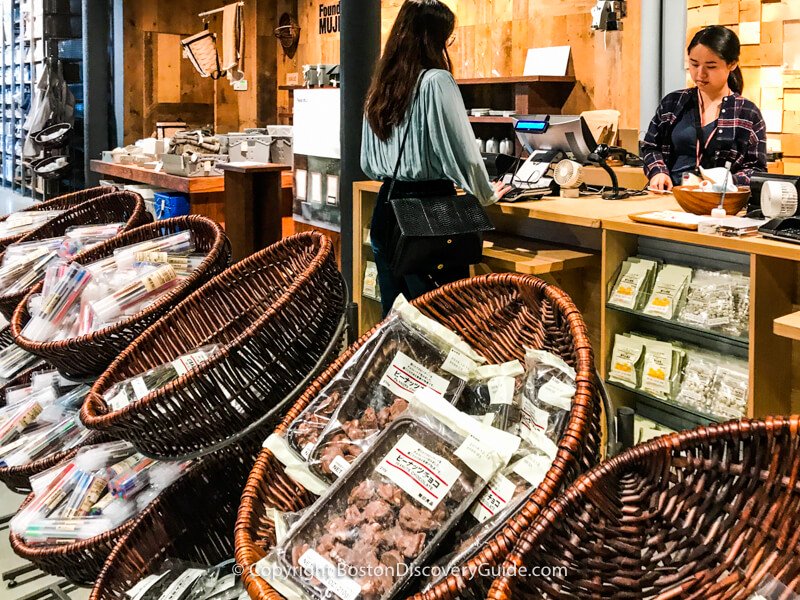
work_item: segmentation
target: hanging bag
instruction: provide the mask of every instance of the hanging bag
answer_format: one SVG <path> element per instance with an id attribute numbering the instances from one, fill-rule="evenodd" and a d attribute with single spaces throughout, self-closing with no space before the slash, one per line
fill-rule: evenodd
<path id="1" fill-rule="evenodd" d="M 479 263 L 482 257 L 483 233 L 494 229 L 479 199 L 470 193 L 460 196 L 436 196 L 420 198 L 391 198 L 411 124 L 411 118 L 425 71 L 423 71 L 418 80 L 408 117 L 408 124 L 404 134 L 389 190 L 388 197 L 397 223 L 390 245 L 393 249 L 391 268 L 396 276 L 418 273 L 434 273 L 447 268 Z"/>

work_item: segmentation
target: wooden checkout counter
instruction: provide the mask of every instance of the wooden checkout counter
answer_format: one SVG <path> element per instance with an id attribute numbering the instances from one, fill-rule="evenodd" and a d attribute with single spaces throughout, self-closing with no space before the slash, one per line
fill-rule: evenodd
<path id="1" fill-rule="evenodd" d="M 573 199 L 555 197 L 534 201 L 497 204 L 486 209 L 497 229 L 486 239 L 483 264 L 475 266 L 475 273 L 510 271 L 536 275 L 565 289 L 582 312 L 590 330 L 599 375 L 606 380 L 615 334 L 636 331 L 663 336 L 745 359 L 749 363 L 750 380 L 747 417 L 793 414 L 800 408 L 794 399 L 800 386 L 800 347 L 792 341 L 800 339 L 800 313 L 794 314 L 799 303 L 800 245 L 757 237 L 731 238 L 660 226 L 635 223 L 627 217 L 633 213 L 663 210 L 681 210 L 672 195 L 648 195 L 622 200 L 606 200 L 589 196 Z M 738 270 L 750 274 L 750 322 L 747 337 L 734 338 L 607 306 L 609 290 L 624 259 L 641 254 L 688 266 Z M 361 182 L 354 185 L 353 297 L 359 305 L 359 325 L 361 334 L 380 319 L 380 303 L 362 294 L 366 262 L 373 259 L 367 236 L 379 182 Z M 658 407 L 669 420 L 690 426 L 709 422 L 701 416 L 665 403 Z M 639 394 L 610 384 L 607 388 L 616 405 L 639 406 Z M 621 186 L 641 190 L 646 182 L 639 168 L 619 173 Z M 586 177 L 591 185 L 604 185 L 607 180 L 601 171 Z"/>

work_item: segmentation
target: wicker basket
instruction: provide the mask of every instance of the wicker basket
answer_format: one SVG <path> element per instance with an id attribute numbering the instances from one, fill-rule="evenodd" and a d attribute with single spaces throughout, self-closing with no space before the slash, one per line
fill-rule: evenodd
<path id="1" fill-rule="evenodd" d="M 12 493 L 27 494 L 31 492 L 30 477 L 47 470 L 64 461 L 71 460 L 82 446 L 102 443 L 111 440 L 108 436 L 95 432 L 79 445 L 73 448 L 52 453 L 23 465 L 11 467 L 0 467 L 0 479 Z M 5 405 L 5 389 L 19 385 L 29 384 L 34 373 L 39 372 L 47 367 L 37 366 L 25 371 L 0 388 L 0 405 Z"/>
<path id="2" fill-rule="evenodd" d="M 26 212 L 50 210 L 66 210 L 92 199 L 110 193 L 114 189 L 107 187 L 96 187 L 60 196 L 44 202 L 36 202 L 31 206 L 18 212 Z M 14 235 L 4 238 L 0 238 L 0 252 L 4 251 L 6 247 L 22 238 L 25 234 Z M 0 216 L 0 224 L 7 219 L 9 215 Z"/>
<path id="3" fill-rule="evenodd" d="M 186 230 L 193 232 L 197 249 L 208 255 L 202 262 L 185 280 L 145 309 L 120 322 L 83 336 L 59 341 L 42 343 L 27 339 L 20 333 L 30 318 L 27 299 L 19 303 L 11 320 L 12 332 L 18 345 L 43 358 L 67 375 L 76 378 L 99 375 L 137 337 L 149 326 L 176 304 L 212 277 L 223 271 L 229 265 L 231 253 L 230 244 L 221 227 L 205 217 L 194 215 L 163 220 L 130 230 L 76 256 L 76 261 L 86 264 L 112 255 L 115 249 Z M 41 282 L 31 290 L 30 294 L 38 293 L 42 286 Z"/>
<path id="4" fill-rule="evenodd" d="M 20 238 L 19 243 L 63 236 L 69 227 L 103 223 L 125 222 L 122 232 L 152 221 L 152 217 L 145 209 L 144 201 L 140 195 L 125 191 L 117 191 L 96 197 L 70 209 L 28 234 Z M 0 295 L 0 312 L 10 321 L 17 306 L 34 286 L 19 293 Z"/>
<path id="5" fill-rule="evenodd" d="M 477 567 L 497 564 L 503 561 L 522 531 L 532 522 L 547 503 L 578 475 L 596 464 L 600 449 L 600 404 L 597 394 L 593 355 L 583 319 L 573 303 L 564 292 L 534 277 L 515 274 L 491 274 L 449 284 L 412 302 L 420 310 L 455 331 L 492 363 L 524 358 L 525 347 L 541 348 L 558 354 L 577 370 L 577 389 L 568 423 L 556 457 L 544 481 L 502 531 L 478 554 L 461 566 L 461 577 L 449 576 L 421 597 L 439 600 L 471 597 L 488 588 L 492 580 L 477 579 Z M 242 497 L 235 533 L 236 557 L 244 572 L 243 579 L 251 598 L 258 600 L 281 598 L 269 585 L 249 568 L 266 555 L 273 542 L 270 532 L 273 526 L 265 514 L 269 507 L 295 512 L 309 505 L 315 498 L 286 475 L 282 466 L 268 449 L 263 449 L 252 471 Z M 284 431 L 374 331 L 373 329 L 352 346 L 306 390 L 278 427 L 278 432 Z"/>
<path id="6" fill-rule="evenodd" d="M 129 600 L 125 593 L 132 585 L 161 567 L 166 558 L 177 559 L 212 566 L 232 557 L 234 551 L 232 533 L 242 489 L 262 441 L 269 431 L 260 428 L 255 435 L 248 436 L 248 440 L 225 449 L 203 459 L 200 464 L 172 485 L 142 512 L 128 532 L 124 534 L 107 559 L 90 595 L 90 600 Z"/>
<path id="7" fill-rule="evenodd" d="M 208 450 L 261 421 L 278 422 L 295 389 L 330 350 L 343 320 L 345 301 L 344 283 L 338 273 L 331 240 L 315 231 L 287 238 L 241 261 L 197 290 L 134 341 L 96 382 L 82 408 L 81 417 L 86 426 L 132 442 L 142 453 L 161 458 L 183 457 Z M 114 384 L 211 342 L 222 346 L 215 355 L 179 379 L 120 410 L 110 412 L 102 395 Z"/>
<path id="8" fill-rule="evenodd" d="M 800 529 L 799 490 L 797 481 L 800 416 L 753 421 L 743 420 L 671 434 L 631 449 L 584 474 L 543 512 L 532 526 L 526 530 L 492 586 L 489 597 L 496 600 L 518 598 L 646 598 L 747 599 L 760 592 L 767 598 L 792 598 L 800 592 L 800 553 L 797 542 Z M 764 593 L 759 588 L 771 578 L 787 586 L 790 593 Z M 513 576 L 522 572 L 524 566 L 531 577 Z"/>
<path id="9" fill-rule="evenodd" d="M 46 573 L 65 578 L 79 585 L 92 586 L 108 560 L 108 566 L 105 571 L 124 570 L 135 565 L 110 560 L 109 556 L 130 530 L 136 533 L 123 547 L 131 548 L 144 538 L 149 540 L 146 559 L 155 559 L 157 550 L 177 541 L 182 527 L 191 527 L 195 531 L 183 532 L 198 539 L 208 534 L 205 549 L 220 545 L 230 555 L 232 545 L 230 538 L 238 497 L 259 445 L 268 430 L 261 428 L 241 440 L 197 461 L 184 475 L 167 488 L 136 517 L 99 536 L 78 542 L 55 546 L 28 546 L 21 537 L 11 532 L 9 536 L 13 551 Z M 226 523 L 228 528 L 210 529 L 221 523 Z M 161 526 L 168 528 L 170 536 L 165 536 Z M 34 499 L 32 493 L 21 506 Z M 214 508 L 223 514 L 215 515 Z M 225 502 L 232 505 L 226 509 Z M 188 536 L 185 541 L 191 543 Z"/>

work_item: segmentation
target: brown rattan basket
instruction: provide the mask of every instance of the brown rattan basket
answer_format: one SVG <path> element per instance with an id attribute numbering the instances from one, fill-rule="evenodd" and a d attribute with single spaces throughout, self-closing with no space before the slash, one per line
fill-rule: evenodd
<path id="1" fill-rule="evenodd" d="M 94 538 L 62 545 L 36 546 L 26 544 L 22 537 L 10 531 L 9 537 L 13 551 L 19 556 L 31 562 L 43 572 L 65 578 L 76 584 L 90 586 L 94 584 L 113 550 L 137 524 L 138 536 L 152 534 L 151 543 L 168 545 L 172 540 L 157 530 L 159 519 L 163 519 L 163 526 L 176 527 L 170 531 L 177 537 L 179 527 L 193 527 L 198 537 L 206 535 L 216 544 L 223 544 L 227 552 L 232 545 L 230 539 L 237 498 L 246 478 L 246 472 L 252 464 L 260 442 L 268 432 L 264 427 L 250 435 L 212 454 L 199 459 L 176 481 L 164 490 L 138 515 L 112 530 Z M 219 523 L 212 518 L 215 503 L 220 511 L 228 511 L 228 529 L 212 531 L 208 527 Z M 232 494 L 231 507 L 226 509 L 222 501 Z M 23 507 L 35 497 L 31 493 L 23 503 Z M 204 521 L 198 520 L 202 508 Z M 154 551 L 156 547 L 150 546 L 146 552 Z M 205 499 L 200 491 L 208 495 Z M 184 511 L 182 518 L 178 510 Z"/>
<path id="2" fill-rule="evenodd" d="M 117 323 L 86 335 L 59 341 L 42 343 L 27 339 L 22 334 L 22 329 L 30 318 L 27 299 L 19 303 L 11 320 L 11 328 L 17 344 L 26 350 L 43 358 L 67 375 L 77 378 L 99 375 L 137 337 L 149 326 L 170 309 L 204 283 L 227 268 L 230 262 L 231 251 L 229 241 L 221 227 L 209 219 L 196 215 L 167 219 L 132 229 L 76 256 L 75 261 L 86 264 L 112 255 L 115 249 L 186 230 L 193 232 L 197 250 L 207 254 L 201 264 L 178 285 L 145 309 Z M 40 292 L 43 284 L 39 283 L 30 291 L 31 295 Z"/>
<path id="3" fill-rule="evenodd" d="M 639 598 L 748 599 L 759 593 L 768 598 L 795 598 L 800 591 L 800 485 L 797 478 L 800 465 L 800 417 L 736 421 L 675 433 L 629 449 L 585 474 L 545 509 L 531 527 L 527 528 L 495 580 L 488 596 L 494 600 L 526 598 L 557 598 L 596 599 Z M 776 585 L 767 592 L 762 586 Z"/>
<path id="4" fill-rule="evenodd" d="M 183 457 L 208 450 L 261 421 L 277 423 L 296 389 L 329 351 L 344 320 L 345 288 L 337 268 L 331 240 L 316 232 L 291 236 L 239 262 L 189 296 L 127 347 L 95 384 L 82 407 L 81 418 L 86 426 L 132 442 L 144 454 L 165 458 Z M 211 342 L 221 347 L 210 359 L 168 385 L 119 410 L 110 412 L 102 396 L 111 386 Z"/>
<path id="5" fill-rule="evenodd" d="M 66 210 L 82 203 L 113 191 L 113 188 L 102 186 L 83 190 L 60 196 L 44 202 L 37 202 L 30 206 L 17 212 L 26 212 L 50 210 Z M 6 247 L 22 238 L 25 234 L 16 235 L 0 238 L 0 252 L 4 251 Z M 9 215 L 0 216 L 0 223 L 6 220 Z"/>
<path id="6" fill-rule="evenodd" d="M 63 236 L 70 227 L 83 225 L 124 222 L 123 232 L 152 221 L 152 217 L 145 209 L 144 201 L 140 195 L 125 191 L 119 191 L 105 194 L 89 200 L 69 209 L 32 232 L 20 238 L 17 242 L 25 242 Z M 18 293 L 8 294 L 0 290 L 0 312 L 10 321 L 17 306 L 34 286 Z"/>
<path id="7" fill-rule="evenodd" d="M 500 533 L 461 567 L 459 576 L 450 576 L 419 597 L 439 600 L 474 597 L 487 589 L 492 582 L 478 577 L 477 568 L 502 563 L 522 531 L 531 523 L 552 498 L 581 473 L 595 465 L 599 457 L 601 432 L 600 422 L 601 406 L 597 392 L 593 355 L 585 324 L 574 304 L 564 292 L 534 277 L 516 274 L 490 274 L 450 284 L 414 300 L 413 304 L 423 312 L 456 332 L 492 363 L 524 358 L 525 347 L 545 349 L 559 355 L 577 370 L 577 389 L 566 430 L 558 445 L 558 453 L 545 479 L 518 513 L 511 518 Z M 309 505 L 315 497 L 287 477 L 282 466 L 269 450 L 263 448 L 244 489 L 235 531 L 236 559 L 244 571 L 243 580 L 251 598 L 258 600 L 282 598 L 249 567 L 265 556 L 274 542 L 273 525 L 266 515 L 268 507 L 293 513 Z M 353 345 L 306 390 L 279 425 L 277 432 L 283 432 L 375 330 L 373 329 Z"/>
<path id="8" fill-rule="evenodd" d="M 90 595 L 90 600 L 129 600 L 125 593 L 137 582 L 160 568 L 166 559 L 177 559 L 201 565 L 213 566 L 233 556 L 233 530 L 242 489 L 262 441 L 269 431 L 262 428 L 246 439 L 204 458 L 200 464 L 173 484 L 149 505 L 136 520 L 128 532 L 124 534 L 107 559 Z"/>
<path id="9" fill-rule="evenodd" d="M 31 492 L 30 477 L 45 471 L 64 461 L 71 460 L 77 453 L 80 447 L 109 441 L 109 437 L 101 433 L 93 432 L 87 439 L 78 446 L 70 449 L 54 452 L 23 465 L 8 467 L 0 467 L 0 479 L 10 491 L 20 494 L 27 494 Z M 37 372 L 48 369 L 48 365 L 40 365 L 28 369 L 10 381 L 4 386 L 0 387 L 0 406 L 5 406 L 5 391 L 13 386 L 30 384 L 32 376 Z"/>

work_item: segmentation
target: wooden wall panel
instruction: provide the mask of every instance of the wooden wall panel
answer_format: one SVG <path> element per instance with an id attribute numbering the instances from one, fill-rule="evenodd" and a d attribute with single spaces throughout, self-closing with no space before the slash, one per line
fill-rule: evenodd
<path id="1" fill-rule="evenodd" d="M 515 76 L 522 75 L 527 51 L 531 47 L 571 45 L 573 54 L 571 69 L 579 81 L 565 106 L 565 112 L 572 113 L 593 109 L 610 108 L 621 110 L 621 128 L 639 128 L 639 58 L 641 13 L 639 2 L 629 2 L 623 31 L 603 33 L 590 31 L 592 0 L 446 0 L 457 15 L 456 39 L 450 51 L 455 77 L 466 78 Z M 279 81 L 285 81 L 285 74 L 293 69 L 299 72 L 303 64 L 339 62 L 338 34 L 319 34 L 318 17 L 320 3 L 328 4 L 334 0 L 296 0 L 301 32 L 301 40 L 296 61 L 279 63 Z M 382 39 L 384 44 L 403 0 L 382 0 Z M 289 96 L 281 96 L 282 107 L 288 108 Z"/>
<path id="2" fill-rule="evenodd" d="M 738 33 L 742 42 L 741 64 L 745 81 L 745 96 L 759 105 L 768 125 L 769 149 L 783 151 L 785 155 L 784 168 L 787 173 L 800 173 L 800 143 L 796 136 L 800 135 L 800 0 L 775 0 L 768 2 L 761 0 L 704 0 L 702 4 L 689 3 L 687 42 L 702 25 L 717 23 L 728 26 Z M 719 20 L 708 22 L 708 10 L 718 10 Z"/>
<path id="3" fill-rule="evenodd" d="M 273 0 L 246 0 L 245 5 L 244 73 L 248 83 L 247 91 L 234 91 L 226 79 L 215 82 L 199 76 L 188 60 L 183 58 L 179 39 L 203 30 L 203 24 L 197 13 L 225 5 L 221 0 L 173 0 L 169 2 L 154 0 L 139 0 L 124 3 L 125 21 L 124 37 L 126 101 L 125 108 L 125 142 L 129 143 L 152 134 L 156 121 L 181 119 L 193 126 L 212 126 L 222 133 L 276 122 L 277 42 L 272 33 L 277 24 L 277 3 Z M 223 20 L 220 14 L 211 19 L 208 29 L 220 35 Z M 220 36 L 217 43 L 220 53 L 222 44 Z"/>

